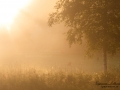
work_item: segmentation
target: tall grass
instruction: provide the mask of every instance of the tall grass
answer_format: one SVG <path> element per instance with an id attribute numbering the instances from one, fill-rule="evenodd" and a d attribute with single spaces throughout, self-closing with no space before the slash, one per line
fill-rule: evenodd
<path id="1" fill-rule="evenodd" d="M 107 73 L 106 74 L 102 73 L 97 74 L 93 75 L 87 74 L 81 72 L 67 73 L 62 71 L 58 72 L 51 72 L 45 73 L 41 71 L 35 70 L 37 69 L 23 70 L 14 70 L 3 72 L 2 70 L 0 73 L 0 90 L 105 90 L 103 89 L 110 90 L 120 90 L 120 86 L 117 88 L 103 88 L 100 86 L 96 85 L 96 81 L 102 82 L 105 83 L 105 82 L 109 83 L 113 81 L 115 82 L 119 82 L 120 84 L 120 73 L 118 67 L 117 69 L 112 69 Z M 113 72 L 111 71 L 113 70 Z"/>

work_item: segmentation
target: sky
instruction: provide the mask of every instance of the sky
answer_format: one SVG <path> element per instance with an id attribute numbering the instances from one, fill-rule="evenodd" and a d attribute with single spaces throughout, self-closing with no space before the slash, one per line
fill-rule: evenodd
<path id="1" fill-rule="evenodd" d="M 73 46 L 70 50 L 69 45 L 68 42 L 66 40 L 66 35 L 64 34 L 68 29 L 61 24 L 60 25 L 56 25 L 52 27 L 49 27 L 47 23 L 49 17 L 49 13 L 53 12 L 54 10 L 54 6 L 57 0 L 51 0 L 53 1 L 45 0 L 35 0 L 33 3 L 26 8 L 20 11 L 20 12 L 17 17 L 16 17 L 11 29 L 11 35 L 12 39 L 16 40 L 17 44 L 23 44 L 23 49 L 25 50 L 24 44 L 25 46 L 26 44 L 26 49 L 32 47 L 31 50 L 33 49 L 33 52 L 38 50 L 38 52 L 66 52 L 67 50 L 69 53 L 71 49 L 72 51 L 76 52 L 79 46 Z M 77 49 L 74 48 L 77 47 Z"/>
<path id="2" fill-rule="evenodd" d="M 49 14 L 50 13 L 54 11 L 54 6 L 57 0 L 33 0 L 29 5 L 25 7 L 20 9 L 16 15 L 14 17 L 10 27 L 9 30 L 4 26 L 0 26 L 0 54 L 1 64 L 5 65 L 5 64 L 7 65 L 14 62 L 15 63 L 19 63 L 23 62 L 28 64 L 28 59 L 29 61 L 29 63 L 33 63 L 32 61 L 36 62 L 39 60 L 46 60 L 44 63 L 46 62 L 47 64 L 47 59 L 48 60 L 57 59 L 62 58 L 59 60 L 64 59 L 59 56 L 60 55 L 66 55 L 77 54 L 78 56 L 81 55 L 83 59 L 84 50 L 78 45 L 72 45 L 71 49 L 69 46 L 69 44 L 66 40 L 66 35 L 63 33 L 67 32 L 68 28 L 64 27 L 64 25 L 62 24 L 56 25 L 52 27 L 49 27 L 47 23 L 48 22 Z M 58 54 L 58 56 L 54 58 L 54 54 Z M 42 57 L 42 59 L 39 58 Z M 49 58 L 52 57 L 51 59 Z"/>

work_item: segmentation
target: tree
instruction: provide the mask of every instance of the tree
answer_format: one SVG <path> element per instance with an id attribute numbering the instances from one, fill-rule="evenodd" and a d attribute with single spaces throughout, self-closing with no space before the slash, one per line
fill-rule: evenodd
<path id="1" fill-rule="evenodd" d="M 82 37 L 85 37 L 87 42 L 88 48 L 91 51 L 97 51 L 102 50 L 103 52 L 104 67 L 104 71 L 107 72 L 107 54 L 112 54 L 112 55 L 116 54 L 116 52 L 120 50 L 120 0 L 58 0 L 58 1 L 55 6 L 55 12 L 52 12 L 49 16 L 48 24 L 51 26 L 55 24 L 63 22 L 65 25 L 65 26 L 70 28 L 67 33 L 67 40 L 68 40 L 70 45 L 72 45 L 74 43 L 78 43 L 82 44 Z"/>

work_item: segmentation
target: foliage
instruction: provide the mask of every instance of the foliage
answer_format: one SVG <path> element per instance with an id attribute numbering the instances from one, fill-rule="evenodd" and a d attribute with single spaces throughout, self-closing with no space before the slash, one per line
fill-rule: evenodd
<path id="1" fill-rule="evenodd" d="M 57 23 L 61 23 L 62 22 L 66 25 L 64 26 L 70 27 L 70 28 L 67 33 L 67 40 L 68 40 L 70 45 L 74 44 L 72 43 L 77 43 L 81 44 L 82 42 L 82 37 L 85 37 L 87 41 L 88 48 L 91 50 L 100 50 L 104 48 L 105 48 L 107 52 L 111 54 L 115 54 L 116 52 L 116 51 L 120 50 L 120 8 L 120 0 L 81 0 L 58 0 L 58 1 L 55 6 L 55 12 L 51 13 L 48 21 L 49 26 L 51 26 Z"/>

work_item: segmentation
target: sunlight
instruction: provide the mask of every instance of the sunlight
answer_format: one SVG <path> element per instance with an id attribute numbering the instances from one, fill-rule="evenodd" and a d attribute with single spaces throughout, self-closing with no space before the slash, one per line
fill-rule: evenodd
<path id="1" fill-rule="evenodd" d="M 29 0 L 0 0 L 0 25 L 1 25 L 5 26 L 9 31 L 10 26 L 13 21 L 14 18 L 19 11 L 21 9 L 25 6 L 31 1 Z"/>

